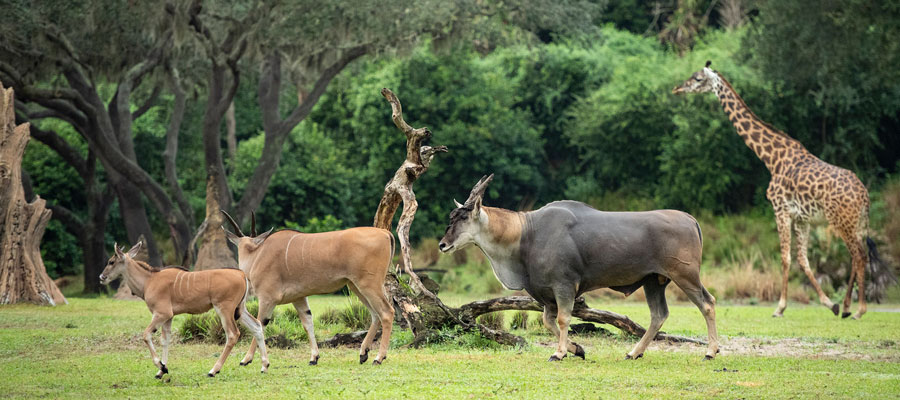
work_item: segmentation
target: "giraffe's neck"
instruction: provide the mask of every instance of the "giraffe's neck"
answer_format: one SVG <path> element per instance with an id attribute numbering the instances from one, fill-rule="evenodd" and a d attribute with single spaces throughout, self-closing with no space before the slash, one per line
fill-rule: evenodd
<path id="1" fill-rule="evenodd" d="M 723 77 L 718 75 L 719 82 L 715 86 L 715 93 L 728 117 L 745 143 L 758 157 L 774 176 L 786 170 L 787 165 L 800 158 L 811 156 L 800 143 L 757 117 L 747 106 L 743 100 Z"/>

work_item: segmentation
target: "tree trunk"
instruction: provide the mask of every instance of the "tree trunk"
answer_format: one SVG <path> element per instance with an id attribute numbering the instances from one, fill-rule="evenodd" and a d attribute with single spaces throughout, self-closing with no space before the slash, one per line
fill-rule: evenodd
<path id="1" fill-rule="evenodd" d="M 222 226 L 224 220 L 220 211 L 219 197 L 217 192 L 218 188 L 215 182 L 215 177 L 209 176 L 207 184 L 206 215 L 206 220 L 202 227 L 202 231 L 197 234 L 202 241 L 194 268 L 196 270 L 202 270 L 222 268 L 237 268 L 237 263 L 233 253 L 229 247 Z"/>
<path id="2" fill-rule="evenodd" d="M 5 89 L 0 83 L 0 219 L 0 290 L 0 304 L 11 304 L 21 302 L 28 302 L 45 305 L 67 304 L 66 300 L 55 284 L 48 276 L 41 256 L 39 245 L 51 213 L 45 206 L 46 201 L 37 197 L 30 203 L 26 203 L 22 182 L 21 163 L 26 145 L 30 137 L 29 124 L 15 125 L 14 96 L 12 89 Z"/>

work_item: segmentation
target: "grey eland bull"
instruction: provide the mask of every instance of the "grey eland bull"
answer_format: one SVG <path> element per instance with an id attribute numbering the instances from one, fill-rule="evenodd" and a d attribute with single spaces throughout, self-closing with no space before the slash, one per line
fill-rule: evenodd
<path id="1" fill-rule="evenodd" d="M 558 348 L 549 361 L 560 361 L 569 352 L 584 359 L 584 348 L 568 339 L 568 328 L 575 299 L 583 293 L 602 288 L 610 288 L 629 295 L 643 286 L 651 313 L 651 322 L 642 338 L 624 359 L 639 359 L 650 342 L 657 334 L 669 314 L 664 291 L 668 283 L 673 280 L 700 310 L 706 319 L 709 341 L 705 359 L 713 359 L 718 352 L 718 339 L 715 321 L 715 299 L 702 285 L 699 275 L 703 239 L 697 221 L 689 214 L 674 210 L 661 210 L 642 212 L 603 212 L 577 201 L 556 201 L 532 212 L 518 212 L 481 205 L 486 185 L 493 179 L 493 174 L 481 179 L 474 187 L 465 205 L 455 202 L 457 208 L 450 213 L 450 224 L 438 247 L 443 252 L 454 251 L 473 243 L 481 249 L 488 258 L 497 279 L 508 289 L 526 291 L 544 307 L 543 323 L 558 339 Z"/>
<path id="2" fill-rule="evenodd" d="M 365 363 L 379 326 L 382 330 L 379 350 L 373 364 L 380 364 L 385 360 L 391 337 L 394 310 L 384 291 L 384 282 L 394 251 L 394 238 L 389 230 L 371 227 L 360 227 L 331 232 L 307 233 L 289 230 L 256 234 L 255 216 L 252 220 L 251 237 L 245 236 L 230 215 L 222 211 L 236 232 L 226 232 L 227 239 L 238 247 L 239 268 L 247 274 L 254 293 L 259 298 L 259 310 L 257 316 L 264 326 L 269 323 L 275 305 L 292 303 L 309 338 L 311 352 L 309 364 L 316 365 L 319 357 L 312 316 L 307 300 L 310 295 L 333 293 L 346 285 L 370 311 L 371 324 L 360 348 L 360 363 Z M 240 365 L 247 365 L 252 361 L 257 344 L 255 338 Z"/>

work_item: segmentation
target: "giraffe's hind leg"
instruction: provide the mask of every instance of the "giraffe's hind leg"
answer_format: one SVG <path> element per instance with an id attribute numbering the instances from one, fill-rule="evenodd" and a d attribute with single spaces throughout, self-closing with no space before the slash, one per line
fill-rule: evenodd
<path id="1" fill-rule="evenodd" d="M 808 240 L 810 227 L 808 221 L 802 220 L 798 220 L 794 222 L 794 232 L 796 237 L 797 257 L 799 264 L 815 289 L 819 298 L 820 303 L 831 310 L 835 315 L 839 315 L 839 306 L 833 303 L 829 297 L 824 292 L 820 286 L 813 271 L 811 270 L 807 256 Z"/>
<path id="2" fill-rule="evenodd" d="M 868 258 L 861 238 L 858 238 L 856 233 L 842 230 L 841 236 L 850 253 L 851 257 L 852 268 L 848 282 L 847 289 L 843 303 L 844 307 L 842 317 L 846 318 L 851 314 L 849 309 L 852 301 L 852 295 L 854 284 L 856 282 L 859 304 L 859 308 L 853 319 L 859 319 L 865 313 L 867 308 L 865 296 L 865 270 Z"/>

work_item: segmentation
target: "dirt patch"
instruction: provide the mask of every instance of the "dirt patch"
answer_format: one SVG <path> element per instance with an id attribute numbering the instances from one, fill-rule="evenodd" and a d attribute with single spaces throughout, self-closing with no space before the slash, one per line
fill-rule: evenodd
<path id="1" fill-rule="evenodd" d="M 771 357 L 799 357 L 813 359 L 857 360 L 900 362 L 900 354 L 895 346 L 889 346 L 885 348 L 876 344 L 864 342 L 846 342 L 812 341 L 805 339 L 790 338 L 778 339 L 768 339 L 736 337 L 727 339 L 721 339 L 720 348 L 720 356 L 739 355 Z M 679 343 L 653 342 L 648 350 L 658 349 L 664 351 L 695 351 L 699 347 L 706 347 L 691 344 Z"/>

